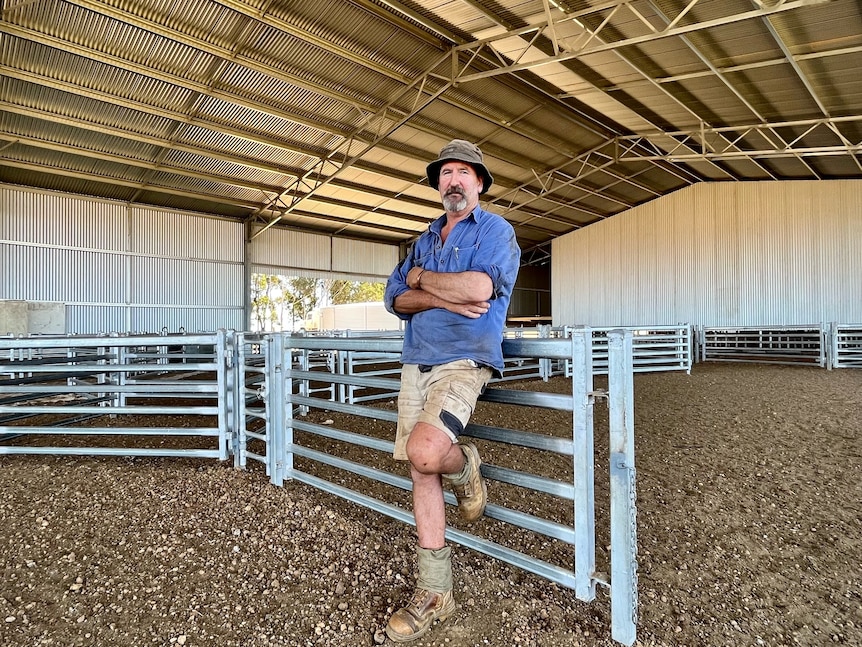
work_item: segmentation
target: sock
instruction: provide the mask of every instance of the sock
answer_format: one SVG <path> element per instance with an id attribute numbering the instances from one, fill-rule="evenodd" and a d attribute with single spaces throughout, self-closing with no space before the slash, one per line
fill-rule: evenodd
<path id="1" fill-rule="evenodd" d="M 462 485 L 467 482 L 470 472 L 470 467 L 468 455 L 462 450 L 464 457 L 464 464 L 460 472 L 443 475 L 449 485 L 457 486 Z"/>
<path id="2" fill-rule="evenodd" d="M 447 546 L 439 549 L 427 549 L 417 546 L 417 556 L 419 576 L 417 583 L 417 588 L 425 589 L 437 593 L 444 593 L 452 589 L 451 547 Z"/>

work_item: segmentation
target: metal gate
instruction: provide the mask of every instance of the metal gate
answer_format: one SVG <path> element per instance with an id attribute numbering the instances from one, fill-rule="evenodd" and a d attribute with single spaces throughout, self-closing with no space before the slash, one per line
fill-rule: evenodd
<path id="1" fill-rule="evenodd" d="M 239 469 L 254 460 L 264 465 L 272 484 L 297 480 L 412 525 L 414 520 L 410 509 L 295 466 L 295 458 L 326 468 L 325 474 L 344 474 L 392 486 L 403 493 L 411 489 L 410 479 L 396 473 L 391 457 L 397 413 L 391 401 L 399 387 L 397 370 L 383 370 L 374 362 L 364 371 L 358 363 L 336 361 L 341 354 L 372 354 L 378 359 L 398 356 L 401 338 L 320 337 L 221 332 L 195 335 L 124 335 L 0 338 L 0 454 L 171 456 L 232 460 Z M 448 539 L 572 589 L 579 600 L 594 600 L 597 585 L 611 589 L 611 637 L 627 645 L 634 644 L 637 616 L 636 543 L 632 343 L 632 331 L 618 330 L 607 332 L 607 391 L 593 389 L 592 331 L 584 328 L 568 337 L 504 339 L 504 356 L 571 365 L 571 394 L 489 387 L 481 400 L 516 407 L 536 407 L 570 414 L 562 428 L 545 433 L 474 424 L 467 426 L 466 435 L 507 448 L 526 448 L 566 462 L 569 480 L 492 464 L 482 464 L 483 474 L 490 480 L 549 498 L 574 521 L 568 524 L 511 508 L 492 498 L 485 512 L 489 518 L 563 542 L 573 550 L 565 568 L 457 528 L 446 529 Z M 608 442 L 610 554 L 609 575 L 597 572 L 596 551 L 594 404 L 607 401 L 609 436 Z M 312 420 L 314 411 L 335 412 L 386 425 L 375 435 Z M 371 462 L 354 460 L 301 443 L 303 437 L 331 440 L 369 452 Z M 388 400 L 335 397 L 351 389 L 387 394 Z M 152 417 L 153 425 L 140 425 L 140 416 Z"/>
<path id="2" fill-rule="evenodd" d="M 635 469 L 634 460 L 632 331 L 616 330 L 607 332 L 607 391 L 593 389 L 592 342 L 590 329 L 583 329 L 566 339 L 507 339 L 503 341 L 504 356 L 568 361 L 571 365 L 572 392 L 565 395 L 538 391 L 508 390 L 490 385 L 480 401 L 572 412 L 571 425 L 561 433 L 547 434 L 473 424 L 468 425 L 464 435 L 494 443 L 529 448 L 570 459 L 573 478 L 568 481 L 485 463 L 481 467 L 485 478 L 554 497 L 574 511 L 574 524 L 566 525 L 510 508 L 491 499 L 484 514 L 489 517 L 572 545 L 572 566 L 566 569 L 460 529 L 447 528 L 448 539 L 572 589 L 579 600 L 594 600 L 597 584 L 611 589 L 612 638 L 628 646 L 635 642 L 637 615 Z M 312 473 L 313 469 L 297 469 L 295 458 L 306 459 L 311 466 L 325 465 L 330 473 L 351 475 L 404 490 L 411 490 L 411 480 L 393 472 L 392 452 L 396 409 L 314 396 L 314 392 L 334 392 L 347 385 L 387 393 L 398 392 L 398 379 L 380 376 L 379 371 L 343 372 L 309 368 L 299 360 L 309 353 L 398 353 L 401 339 L 273 335 L 248 337 L 239 334 L 240 376 L 237 383 L 245 385 L 245 397 L 240 399 L 240 421 L 238 466 L 254 459 L 265 464 L 272 483 L 279 486 L 290 480 L 299 481 L 412 525 L 415 519 L 408 509 Z M 594 403 L 606 400 L 609 420 L 610 576 L 598 574 L 596 564 L 594 437 Z M 390 423 L 391 429 L 384 434 L 363 433 L 308 419 L 306 412 L 334 413 Z M 315 448 L 300 438 L 327 439 L 366 451 L 371 460 L 361 461 Z M 447 503 L 455 505 L 454 496 L 446 494 Z"/>

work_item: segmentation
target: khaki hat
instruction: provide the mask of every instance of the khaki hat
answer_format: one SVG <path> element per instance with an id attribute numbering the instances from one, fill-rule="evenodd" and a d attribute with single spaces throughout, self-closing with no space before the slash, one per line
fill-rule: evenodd
<path id="1" fill-rule="evenodd" d="M 466 140 L 454 139 L 443 147 L 437 160 L 428 164 L 426 171 L 429 185 L 435 189 L 439 188 L 439 176 L 442 165 L 448 161 L 460 161 L 468 163 L 473 166 L 476 172 L 482 179 L 482 190 L 480 194 L 485 193 L 493 183 L 493 177 L 485 166 L 482 153 L 478 146 Z"/>

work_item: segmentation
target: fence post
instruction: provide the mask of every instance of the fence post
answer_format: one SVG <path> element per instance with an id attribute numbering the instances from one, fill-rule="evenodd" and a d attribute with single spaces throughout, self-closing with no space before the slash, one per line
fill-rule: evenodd
<path id="1" fill-rule="evenodd" d="M 631 330 L 617 330 L 608 332 L 609 354 L 609 417 L 611 544 L 611 605 L 612 639 L 631 646 L 635 641 L 637 617 L 636 510 L 634 435 L 633 358 Z"/>
<path id="2" fill-rule="evenodd" d="M 595 599 L 595 526 L 593 404 L 591 393 L 593 389 L 592 348 L 592 332 L 590 328 L 585 328 L 571 334 L 572 350 L 571 362 L 573 405 L 573 469 L 574 475 L 575 589 L 576 597 L 584 602 Z"/>
<path id="3" fill-rule="evenodd" d="M 272 333 L 263 339 L 267 346 L 265 375 L 266 391 L 266 421 L 269 446 L 267 458 L 270 462 L 269 469 L 271 483 L 277 486 L 283 486 L 285 474 L 292 465 L 292 456 L 286 454 L 286 443 L 292 443 L 292 437 L 288 438 L 288 434 L 292 434 L 292 426 L 286 416 L 286 412 L 292 412 L 292 404 L 288 403 L 288 378 L 290 366 L 285 369 L 284 363 L 292 361 L 292 351 L 286 342 L 287 334 Z"/>
<path id="4" fill-rule="evenodd" d="M 244 373 L 241 366 L 244 360 L 241 352 L 242 336 L 231 328 L 226 334 L 226 343 L 232 359 L 226 374 L 226 386 L 229 397 L 228 411 L 230 452 L 234 457 L 235 467 L 239 451 L 239 445 L 240 429 L 244 424 L 244 408 L 240 402 L 245 399 L 244 386 Z M 182 346 L 182 355 L 185 356 L 185 347 Z"/>
<path id="5" fill-rule="evenodd" d="M 235 389 L 231 388 L 230 380 L 234 367 L 235 358 L 233 339 L 234 331 L 228 332 L 224 329 L 218 329 L 216 333 L 215 357 L 217 377 L 217 394 L 232 394 Z M 229 447 L 228 438 L 231 433 L 235 431 L 233 423 L 234 403 L 230 397 L 217 397 L 219 442 L 219 460 L 227 460 L 229 456 Z"/>

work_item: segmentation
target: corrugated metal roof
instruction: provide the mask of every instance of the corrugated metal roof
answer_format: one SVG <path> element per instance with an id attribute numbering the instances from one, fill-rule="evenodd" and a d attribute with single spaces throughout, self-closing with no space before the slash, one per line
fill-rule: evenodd
<path id="1" fill-rule="evenodd" d="M 525 250 L 546 245 L 556 237 L 699 181 L 862 178 L 862 83 L 862 9 L 856 0 L 752 2 L 748 0 L 647 0 L 607 2 L 580 0 L 417 0 L 409 4 L 391 0 L 322 0 L 306 3 L 254 0 L 6 0 L 0 22 L 0 181 L 254 220 L 257 231 L 271 226 L 354 236 L 388 243 L 408 241 L 440 212 L 438 195 L 424 184 L 424 166 L 455 136 L 479 142 L 495 180 L 486 203 L 512 221 Z"/>

